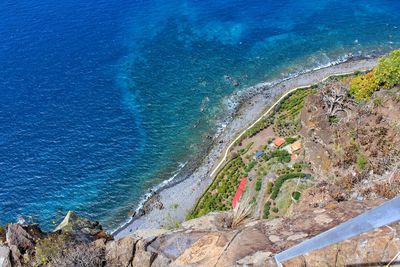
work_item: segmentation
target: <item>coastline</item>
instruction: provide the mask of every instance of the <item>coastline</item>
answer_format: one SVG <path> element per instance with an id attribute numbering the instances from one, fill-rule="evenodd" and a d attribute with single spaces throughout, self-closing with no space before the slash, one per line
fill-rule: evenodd
<path id="1" fill-rule="evenodd" d="M 164 188 L 160 187 L 160 191 L 148 193 L 144 202 L 145 205 L 154 205 L 155 196 L 157 199 L 157 203 L 162 203 L 162 208 L 160 209 L 154 207 L 148 210 L 144 215 L 140 214 L 132 218 L 113 233 L 114 237 L 118 239 L 130 234 L 139 229 L 162 228 L 172 228 L 185 219 L 186 215 L 193 207 L 198 199 L 203 193 L 212 180 L 212 176 L 220 166 L 224 164 L 227 152 L 236 139 L 248 128 L 272 110 L 274 106 L 281 99 L 291 92 L 303 87 L 307 87 L 320 82 L 332 76 L 352 73 L 356 71 L 371 69 L 377 63 L 377 58 L 356 59 L 350 58 L 349 60 L 323 67 L 280 80 L 275 83 L 264 82 L 248 88 L 233 96 L 234 97 L 242 97 L 238 109 L 234 114 L 232 120 L 219 136 L 214 140 L 214 144 L 209 153 L 203 159 L 194 172 L 185 179 Z M 168 180 L 172 181 L 173 177 Z"/>

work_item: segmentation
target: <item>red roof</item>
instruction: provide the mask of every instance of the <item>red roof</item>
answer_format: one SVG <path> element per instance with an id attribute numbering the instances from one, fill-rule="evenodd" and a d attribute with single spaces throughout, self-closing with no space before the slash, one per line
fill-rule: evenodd
<path id="1" fill-rule="evenodd" d="M 241 181 L 238 187 L 234 197 L 232 201 L 232 207 L 234 208 L 236 205 L 242 194 L 245 187 L 247 181 L 245 176 L 241 179 Z"/>
<path id="2" fill-rule="evenodd" d="M 285 139 L 280 137 L 276 137 L 274 141 L 274 144 L 278 147 L 279 147 L 285 143 Z"/>

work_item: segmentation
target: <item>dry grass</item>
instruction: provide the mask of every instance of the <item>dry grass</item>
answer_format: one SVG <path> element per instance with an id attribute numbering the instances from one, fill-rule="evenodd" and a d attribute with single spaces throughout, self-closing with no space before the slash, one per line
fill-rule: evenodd
<path id="1" fill-rule="evenodd" d="M 233 210 L 233 213 L 232 228 L 234 228 L 246 222 L 250 219 L 252 212 L 253 212 L 254 204 L 251 204 L 251 199 L 250 194 L 246 193 L 240 198 L 240 199 Z"/>
<path id="2" fill-rule="evenodd" d="M 391 199 L 400 194 L 400 172 L 396 172 L 395 171 L 388 181 L 381 182 L 376 184 L 373 188 L 373 191 L 380 196 L 385 197 L 383 198 Z"/>

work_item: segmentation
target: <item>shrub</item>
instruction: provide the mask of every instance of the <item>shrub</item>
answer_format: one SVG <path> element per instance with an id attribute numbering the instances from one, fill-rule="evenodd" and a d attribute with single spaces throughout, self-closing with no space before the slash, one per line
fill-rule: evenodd
<path id="1" fill-rule="evenodd" d="M 279 162 L 283 162 L 286 163 L 290 162 L 290 154 L 285 150 L 277 149 L 279 150 L 275 150 L 271 153 L 271 157 L 273 158 L 277 158 Z"/>
<path id="2" fill-rule="evenodd" d="M 350 94 L 358 101 L 367 100 L 373 93 L 379 89 L 379 83 L 378 85 L 376 78 L 375 80 L 374 71 L 370 72 L 365 75 L 357 76 L 352 79 L 350 83 Z"/>
<path id="3" fill-rule="evenodd" d="M 303 173 L 288 173 L 290 174 L 283 175 L 278 177 L 275 182 L 273 188 L 272 186 L 271 197 L 272 199 L 276 199 L 281 187 L 285 181 L 290 179 L 297 178 L 301 178 L 305 177 L 305 174 Z"/>
<path id="4" fill-rule="evenodd" d="M 257 179 L 255 189 L 257 190 L 255 191 L 260 191 L 261 189 L 262 183 L 261 179 Z"/>
<path id="5" fill-rule="evenodd" d="M 358 101 L 365 100 L 369 99 L 371 95 L 381 87 L 387 88 L 391 88 L 396 85 L 400 83 L 400 50 L 395 50 L 388 55 L 380 59 L 376 67 L 370 72 L 364 75 L 359 75 L 353 78 L 350 83 L 350 94 Z"/>
<path id="6" fill-rule="evenodd" d="M 38 241 L 35 248 L 35 254 L 37 261 L 44 265 L 45 265 L 61 257 L 62 253 L 71 241 L 69 235 L 51 235 L 45 238 Z"/>
<path id="7" fill-rule="evenodd" d="M 367 158 L 362 154 L 360 154 L 357 159 L 357 167 L 361 170 L 363 170 L 368 162 Z"/>
<path id="8" fill-rule="evenodd" d="M 298 201 L 300 199 L 301 195 L 301 193 L 297 191 L 296 191 L 292 193 L 292 196 L 294 200 Z"/>
<path id="9" fill-rule="evenodd" d="M 252 161 L 246 166 L 245 171 L 246 172 L 248 173 L 249 172 L 254 168 L 257 163 L 257 162 L 253 160 L 254 161 Z"/>
<path id="10" fill-rule="evenodd" d="M 271 210 L 275 213 L 277 213 L 279 211 L 278 207 L 275 207 Z"/>
<path id="11" fill-rule="evenodd" d="M 105 257 L 105 251 L 99 247 L 91 246 L 85 244 L 81 244 L 76 246 L 73 246 L 64 251 L 60 257 L 53 259 L 49 266 L 66 267 L 70 266 L 83 267 L 91 267 L 104 266 L 106 260 Z"/>
<path id="12" fill-rule="evenodd" d="M 269 194 L 271 194 L 273 186 L 274 185 L 273 182 L 269 181 L 268 182 L 266 188 L 266 192 Z"/>
<path id="13" fill-rule="evenodd" d="M 263 219 L 268 219 L 268 218 L 270 214 L 270 210 L 271 202 L 267 201 L 264 205 L 263 214 Z"/>
<path id="14" fill-rule="evenodd" d="M 294 143 L 297 139 L 292 137 L 288 137 L 285 139 L 285 143 L 286 145 Z"/>
<path id="15" fill-rule="evenodd" d="M 380 59 L 378 64 L 374 70 L 374 74 L 378 84 L 386 88 L 391 88 L 400 83 L 400 50 L 395 50 L 387 56 Z"/>

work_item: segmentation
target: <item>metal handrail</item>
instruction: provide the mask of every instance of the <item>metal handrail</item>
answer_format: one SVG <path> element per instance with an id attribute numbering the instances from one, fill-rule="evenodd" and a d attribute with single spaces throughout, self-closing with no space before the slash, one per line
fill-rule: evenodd
<path id="1" fill-rule="evenodd" d="M 290 248 L 275 255 L 275 259 L 278 267 L 283 267 L 282 262 L 283 262 L 296 257 L 340 242 L 372 230 L 395 222 L 400 221 L 400 197 L 393 198 L 395 199 L 390 200 L 375 208 L 369 210 L 343 223 L 320 234 L 310 239 L 304 241 Z"/>

